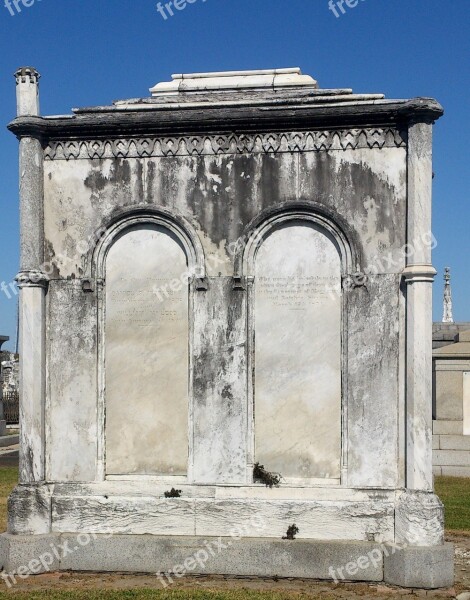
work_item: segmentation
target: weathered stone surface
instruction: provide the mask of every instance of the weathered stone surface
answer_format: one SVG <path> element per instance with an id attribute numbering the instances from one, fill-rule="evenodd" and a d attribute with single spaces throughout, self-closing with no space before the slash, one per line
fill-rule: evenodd
<path id="1" fill-rule="evenodd" d="M 402 248 L 406 242 L 405 232 L 400 225 L 405 217 L 406 184 L 404 166 L 406 162 L 406 152 L 404 148 L 387 148 L 383 147 L 378 157 L 373 149 L 348 149 L 340 151 L 334 150 L 327 153 L 314 153 L 308 152 L 300 154 L 298 160 L 299 169 L 297 197 L 307 199 L 312 198 L 335 212 L 358 233 L 358 240 L 362 251 L 360 267 L 369 275 L 395 273 L 400 272 L 406 263 Z M 355 270 L 358 265 L 353 265 L 351 269 Z"/>
<path id="2" fill-rule="evenodd" d="M 159 82 L 150 89 L 152 97 L 171 96 L 180 92 L 201 92 L 212 90 L 219 92 L 225 90 L 276 90 L 295 88 L 314 90 L 318 88 L 317 83 L 312 77 L 302 74 L 299 68 L 292 68 L 288 69 L 279 69 L 248 71 L 234 71 L 227 73 L 218 73 L 178 74 L 172 75 L 172 82 Z"/>
<path id="3" fill-rule="evenodd" d="M 367 542 L 331 542 L 296 540 L 292 541 L 257 538 L 248 540 L 234 537 L 164 537 L 143 535 L 129 536 L 83 535 L 69 534 L 29 537 L 1 535 L 0 540 L 0 553 L 4 553 L 5 547 L 9 548 L 10 560 L 5 565 L 6 572 L 13 575 L 19 566 L 28 565 L 32 559 L 43 557 L 54 547 L 59 556 L 51 564 L 50 570 L 68 571 L 72 570 L 95 571 L 98 563 L 101 571 L 147 572 L 165 576 L 159 580 L 171 584 L 171 577 L 178 577 L 185 571 L 189 574 L 213 574 L 267 577 L 271 576 L 359 581 L 383 581 L 383 557 L 380 545 Z"/>
<path id="4" fill-rule="evenodd" d="M 75 551 L 62 558 L 60 566 L 61 570 L 95 571 L 97 560 L 100 565 L 100 571 L 115 571 L 131 573 L 149 573 L 156 574 L 159 570 L 161 563 L 177 564 L 178 552 L 171 552 L 171 547 L 166 537 L 157 537 L 153 535 L 91 535 L 87 538 L 83 537 L 83 542 L 89 541 L 80 545 L 77 541 L 77 534 L 63 534 L 59 536 L 62 543 L 68 541 L 70 547 Z"/>
<path id="5" fill-rule="evenodd" d="M 364 286 L 351 289 L 347 292 L 348 312 L 347 318 L 349 335 L 347 360 L 348 374 L 345 384 L 347 393 L 348 461 L 348 484 L 353 487 L 372 486 L 401 486 L 403 477 L 402 465 L 404 461 L 403 450 L 397 443 L 401 427 L 398 416 L 403 409 L 399 390 L 400 364 L 400 332 L 396 321 L 389 318 L 391 312 L 398 316 L 400 309 L 400 298 L 397 292 L 400 282 L 400 276 L 390 274 L 369 276 Z M 395 398 L 395 403 L 381 402 L 382 398 Z"/>
<path id="6" fill-rule="evenodd" d="M 74 495 L 67 495 L 67 489 L 63 488 L 54 495 L 52 506 L 52 531 L 57 532 L 78 532 L 102 533 L 106 531 L 115 534 L 189 535 L 194 534 L 203 536 L 230 535 L 234 527 L 241 529 L 246 537 L 282 537 L 293 521 L 300 527 L 299 539 L 344 540 L 390 542 L 394 541 L 394 509 L 393 498 L 381 495 L 358 494 L 353 501 L 342 500 L 332 493 L 329 498 L 313 501 L 295 492 L 284 493 L 285 498 L 270 499 L 268 494 L 261 494 L 256 497 L 236 498 L 237 493 L 235 489 L 225 498 L 210 496 L 203 497 L 194 489 L 187 491 L 182 484 L 182 498 L 168 500 L 156 497 L 131 494 L 129 489 L 127 496 L 117 495 L 119 485 L 113 482 L 113 486 L 101 487 L 102 496 L 91 496 L 91 490 L 78 489 Z M 255 519 L 258 526 L 249 525 Z M 247 488 L 247 493 L 254 494 Z"/>
<path id="7" fill-rule="evenodd" d="M 141 224 L 122 234 L 109 250 L 106 259 L 105 325 L 106 405 L 106 474 L 186 475 L 188 460 L 188 402 L 189 350 L 188 294 L 190 277 L 186 255 L 176 239 L 166 229 Z"/>
<path id="8" fill-rule="evenodd" d="M 195 528 L 194 500 L 183 498 L 167 500 L 157 498 L 136 496 L 122 497 L 73 497 L 62 496 L 52 498 L 52 532 L 79 532 L 98 533 L 109 532 L 113 534 L 124 534 L 183 535 L 194 535 Z"/>
<path id="9" fill-rule="evenodd" d="M 22 362 L 26 365 L 20 371 L 20 382 L 21 398 L 19 410 L 19 420 L 22 425 L 20 429 L 19 471 L 19 479 L 21 483 L 38 483 L 44 480 L 45 448 L 45 389 L 46 385 L 45 374 L 45 292 L 43 286 L 29 283 L 20 288 L 19 319 L 19 350 Z"/>
<path id="10" fill-rule="evenodd" d="M 21 272 L 20 336 L 24 347 L 21 453 L 21 483 L 29 483 L 11 496 L 11 533 L 43 533 L 129 536 L 130 568 L 155 568 L 154 555 L 160 556 L 159 535 L 166 539 L 163 557 L 181 556 L 178 545 L 184 536 L 227 536 L 234 525 L 245 530 L 255 517 L 259 528 L 248 528 L 247 539 L 212 567 L 214 573 L 329 576 L 334 552 L 339 553 L 351 578 L 381 579 L 382 556 L 375 543 L 401 541 L 439 547 L 442 540 L 442 507 L 431 493 L 430 304 L 433 269 L 430 263 L 431 122 L 443 113 L 434 100 L 389 101 L 378 95 L 353 95 L 349 90 L 320 90 L 308 89 L 216 90 L 119 102 L 112 106 L 78 110 L 70 118 L 21 115 L 9 126 L 21 139 L 22 189 L 22 268 L 33 268 L 39 280 Z M 307 318 L 293 317 L 259 296 L 263 277 L 256 264 L 270 275 L 332 278 L 337 298 L 326 302 L 322 285 L 301 302 Z M 125 541 L 107 544 L 98 537 L 88 549 L 80 544 L 68 568 L 124 568 Z M 178 278 L 187 266 L 198 267 L 187 287 L 175 289 L 164 319 L 176 312 L 176 321 L 161 327 L 163 313 L 149 301 L 150 280 Z M 273 490 L 253 481 L 253 466 L 257 459 L 285 476 Z M 379 552 L 372 569 L 355 565 L 355 556 L 368 548 Z M 295 521 L 300 530 L 298 544 L 279 540 Z M 129 326 L 137 312 L 145 334 Z M 181 498 L 164 498 L 172 487 L 181 490 Z M 270 542 L 272 562 L 266 563 L 266 537 Z M 316 240 L 296 239 L 315 231 Z"/>
<path id="11" fill-rule="evenodd" d="M 232 277 L 209 278 L 208 290 L 196 292 L 194 298 L 194 339 L 193 418 L 194 426 L 192 475 L 191 480 L 195 482 L 229 485 L 251 483 L 251 474 L 247 469 L 246 424 L 247 420 L 246 385 L 247 370 L 246 319 L 246 299 L 243 290 L 234 289 Z M 209 321 L 213 326 L 208 329 Z"/>
<path id="12" fill-rule="evenodd" d="M 20 535 L 35 535 L 46 534 L 50 532 L 51 524 L 51 506 L 52 490 L 51 486 L 45 485 L 28 485 L 24 484 L 17 486 L 9 497 L 8 502 L 8 529 L 9 533 Z"/>
<path id="13" fill-rule="evenodd" d="M 408 152 L 407 185 L 408 196 L 407 209 L 408 251 L 406 255 L 406 267 L 403 272 L 406 286 L 406 383 L 407 431 L 412 433 L 407 436 L 406 445 L 407 460 L 406 471 L 406 484 L 411 489 L 432 491 L 433 487 L 432 466 L 432 413 L 429 406 L 432 395 L 432 328 L 432 284 L 436 270 L 432 267 L 431 206 L 433 170 L 432 159 L 432 121 L 410 123 L 408 131 Z"/>
<path id="14" fill-rule="evenodd" d="M 336 540 L 350 540 L 365 541 L 369 540 L 388 541 L 393 540 L 393 505 L 382 502 L 357 503 L 351 502 L 320 502 L 296 500 L 275 501 L 225 500 L 209 501 L 211 500 L 196 500 L 196 535 L 216 535 L 219 531 L 228 536 L 235 525 L 243 530 L 254 517 L 263 524 L 262 533 L 263 537 L 282 537 L 286 532 L 289 525 L 296 523 L 300 530 L 298 537 L 303 539 Z M 253 528 L 248 528 L 247 537 L 257 537 L 261 533 Z"/>
<path id="15" fill-rule="evenodd" d="M 178 102 L 168 110 L 159 111 L 159 118 L 155 119 L 154 114 L 143 106 L 143 110 L 130 110 L 126 107 L 115 106 L 78 109 L 72 120 L 68 116 L 51 119 L 24 117 L 13 120 L 7 127 L 17 136 L 28 134 L 67 139 L 78 132 L 82 132 L 82 139 L 95 135 L 115 137 L 138 134 L 149 135 L 154 134 L 167 135 L 171 132 L 183 130 L 189 132 L 207 131 L 207 125 L 216 125 L 219 130 L 231 131 L 234 126 L 249 131 L 271 130 L 274 122 L 283 128 L 320 126 L 324 128 L 327 124 L 345 125 L 350 128 L 355 125 L 372 127 L 372 134 L 385 124 L 399 126 L 411 120 L 426 121 L 438 120 L 444 111 L 437 101 L 427 98 L 377 102 L 377 97 L 351 95 L 351 90 L 347 91 L 349 103 L 336 102 L 334 95 L 323 98 L 320 107 L 318 95 L 308 95 L 301 111 L 291 109 L 299 107 L 299 90 L 295 91 L 289 98 L 282 98 L 275 92 L 270 94 L 263 106 L 254 104 L 252 95 L 241 99 L 237 92 L 223 104 L 214 101 L 214 96 L 200 96 L 196 102 L 181 107 Z M 371 147 L 383 147 L 382 138 L 375 135 Z M 166 106 L 154 102 L 153 107 L 157 110 Z M 100 156 L 99 150 L 92 152 L 92 156 Z"/>
<path id="16" fill-rule="evenodd" d="M 271 471 L 278 472 L 287 480 L 294 478 L 304 479 L 323 478 L 340 480 L 341 470 L 341 331 L 342 309 L 341 286 L 341 258 L 334 241 L 326 231 L 312 224 L 304 225 L 296 223 L 274 230 L 260 246 L 256 259 L 254 294 L 255 363 L 256 367 L 255 388 L 255 459 Z"/>
<path id="17" fill-rule="evenodd" d="M 442 544 L 444 539 L 444 520 L 443 505 L 437 496 L 434 493 L 406 490 L 398 494 L 395 518 L 395 534 L 397 542 L 413 545 L 422 546 L 432 546 Z"/>
<path id="18" fill-rule="evenodd" d="M 29 137 L 21 140 L 20 147 L 20 166 L 21 170 L 20 187 L 21 202 L 20 207 L 21 227 L 20 240 L 20 271 L 36 270 L 40 268 L 44 260 L 44 232 L 42 227 L 44 219 L 44 205 L 42 201 L 44 192 L 43 151 L 40 141 Z"/>
<path id="19" fill-rule="evenodd" d="M 2 561 L 3 571 L 2 576 L 8 585 L 9 582 L 13 586 L 18 578 L 24 578 L 30 575 L 38 574 L 46 572 L 56 571 L 60 569 L 60 539 L 56 536 L 52 534 L 42 535 L 20 535 L 0 534 L 0 550 Z"/>
<path id="20" fill-rule="evenodd" d="M 17 116 L 39 116 L 39 92 L 38 83 L 41 76 L 37 70 L 32 67 L 21 67 L 15 72 L 16 86 L 17 112 Z"/>
<path id="21" fill-rule="evenodd" d="M 47 404 L 49 417 L 46 424 L 48 445 L 56 451 L 46 453 L 46 476 L 48 481 L 89 481 L 95 479 L 97 471 L 97 448 L 98 442 L 96 433 L 97 381 L 96 349 L 98 336 L 96 330 L 97 316 L 96 291 L 84 294 L 81 280 L 71 281 L 58 280 L 50 283 L 48 294 L 48 308 L 47 349 L 48 391 Z M 67 361 L 63 358 L 74 356 L 74 361 Z M 69 423 L 64 436 L 64 423 Z"/>
<path id="22" fill-rule="evenodd" d="M 454 545 L 449 543 L 427 547 L 406 547 L 384 557 L 384 581 L 390 584 L 414 588 L 447 588 L 452 586 L 454 582 Z"/>

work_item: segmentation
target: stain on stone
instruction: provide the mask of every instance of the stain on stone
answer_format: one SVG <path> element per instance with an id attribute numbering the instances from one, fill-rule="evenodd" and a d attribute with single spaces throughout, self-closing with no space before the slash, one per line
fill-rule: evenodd
<path id="1" fill-rule="evenodd" d="M 48 275 L 50 279 L 60 279 L 60 269 L 57 263 L 55 250 L 52 242 L 46 239 L 45 242 L 45 265 L 49 271 Z"/>
<path id="2" fill-rule="evenodd" d="M 225 400 L 233 400 L 233 395 L 231 390 L 231 386 L 227 385 L 225 385 L 222 390 L 221 395 Z"/>
<path id="3" fill-rule="evenodd" d="M 85 186 L 94 192 L 99 191 L 104 190 L 109 181 L 103 174 L 101 164 L 100 164 L 93 167 L 93 170 L 84 181 Z"/>
<path id="4" fill-rule="evenodd" d="M 106 175 L 102 172 L 106 172 L 102 161 L 90 161 L 90 172 L 84 181 L 84 186 L 91 191 L 90 200 L 93 207 L 101 212 L 101 203 L 108 202 L 111 194 L 120 206 L 121 205 L 143 202 L 144 191 L 143 184 L 143 166 L 142 161 L 120 158 L 112 161 L 111 165 Z M 135 165 L 135 173 L 132 172 L 132 165 Z"/>
<path id="5" fill-rule="evenodd" d="M 154 196 L 154 189 L 156 181 L 156 165 L 154 161 L 147 160 L 147 164 L 146 181 L 145 185 L 146 189 L 146 196 L 145 201 L 150 204 L 154 203 L 156 199 Z"/>
<path id="6" fill-rule="evenodd" d="M 265 155 L 261 164 L 261 171 L 260 175 L 259 188 L 262 192 L 261 199 L 261 208 L 264 209 L 270 206 L 277 204 L 281 201 L 280 194 L 280 168 L 282 157 L 282 155 Z M 292 193 L 292 197 L 295 197 L 295 189 L 293 185 Z"/>

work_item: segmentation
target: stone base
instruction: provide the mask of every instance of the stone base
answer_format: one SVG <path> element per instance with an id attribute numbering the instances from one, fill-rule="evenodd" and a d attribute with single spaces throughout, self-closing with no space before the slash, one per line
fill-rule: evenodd
<path id="1" fill-rule="evenodd" d="M 207 574 L 235 576 L 308 578 L 340 581 L 356 581 L 385 582 L 408 587 L 432 588 L 447 587 L 453 585 L 453 546 L 449 544 L 433 547 L 411 547 L 391 553 L 390 547 L 372 542 L 301 540 L 292 541 L 267 538 L 238 539 L 227 537 L 166 537 L 146 535 L 104 535 L 84 534 L 56 534 L 29 536 L 0 535 L 0 557 L 5 577 L 12 579 L 49 571 L 88 571 L 142 573 L 155 573 L 164 587 L 180 576 Z"/>
<path id="2" fill-rule="evenodd" d="M 450 542 L 438 546 L 426 547 L 408 547 L 384 558 L 384 579 L 386 583 L 413 588 L 441 588 L 453 586 L 454 580 L 454 546 Z"/>

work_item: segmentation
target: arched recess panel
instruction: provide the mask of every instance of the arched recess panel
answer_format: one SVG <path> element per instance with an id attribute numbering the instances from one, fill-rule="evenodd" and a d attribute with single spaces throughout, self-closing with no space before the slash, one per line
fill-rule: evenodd
<path id="1" fill-rule="evenodd" d="M 292 221 L 273 230 L 258 249 L 255 261 L 254 297 L 255 357 L 254 413 L 255 423 L 255 459 L 271 472 L 279 472 L 286 479 L 340 479 L 341 457 L 342 402 L 341 397 L 341 328 L 342 316 L 340 252 L 334 239 L 326 230 L 310 221 Z"/>
<path id="2" fill-rule="evenodd" d="M 189 344 L 187 256 L 177 237 L 167 229 L 158 225 L 142 224 L 124 231 L 112 245 L 107 255 L 105 271 L 105 348 L 106 473 L 110 475 L 121 474 L 139 474 L 169 476 L 186 476 L 188 461 L 188 402 Z"/>

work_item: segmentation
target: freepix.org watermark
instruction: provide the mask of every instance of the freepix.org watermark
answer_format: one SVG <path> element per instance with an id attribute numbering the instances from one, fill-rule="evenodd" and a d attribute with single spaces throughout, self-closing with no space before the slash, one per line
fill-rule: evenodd
<path id="1" fill-rule="evenodd" d="M 72 554 L 81 548 L 88 546 L 91 542 L 99 537 L 106 539 L 112 538 L 113 533 L 106 528 L 100 534 L 94 533 L 90 534 L 86 533 L 79 533 L 76 538 L 63 540 L 62 543 L 50 543 L 50 550 L 43 553 L 36 558 L 29 561 L 27 564 L 19 566 L 14 573 L 8 573 L 4 572 L 0 573 L 0 577 L 5 582 L 7 587 L 11 588 L 18 583 L 18 578 L 24 580 L 34 575 L 46 572 L 50 572 L 56 568 L 55 565 L 68 555 Z"/>
<path id="2" fill-rule="evenodd" d="M 39 2 L 42 0 L 4 0 L 4 4 L 5 8 L 9 11 L 10 15 L 13 16 L 22 12 L 22 8 L 28 8 L 32 6 L 37 2 Z"/>
<path id="3" fill-rule="evenodd" d="M 167 2 L 159 2 L 156 6 L 157 10 L 160 14 L 164 20 L 168 20 L 169 17 L 173 17 L 175 15 L 175 11 L 181 11 L 185 9 L 188 5 L 193 4 L 197 2 L 201 2 L 205 3 L 207 0 L 171 0 Z"/>
<path id="4" fill-rule="evenodd" d="M 329 10 L 334 14 L 336 18 L 338 18 L 346 13 L 348 9 L 356 8 L 360 2 L 364 2 L 366 0 L 329 0 L 328 5 Z"/>
<path id="5" fill-rule="evenodd" d="M 180 578 L 195 572 L 198 573 L 205 571 L 210 560 L 222 554 L 232 545 L 234 541 L 238 541 L 245 537 L 249 537 L 254 530 L 259 538 L 259 532 L 266 528 L 266 523 L 262 516 L 253 515 L 250 519 L 242 524 L 233 526 L 230 531 L 228 537 L 219 537 L 215 540 L 207 541 L 203 541 L 201 547 L 179 564 L 173 566 L 169 573 L 159 572 L 156 575 L 163 588 L 165 588 L 174 583 L 173 577 Z"/>
<path id="6" fill-rule="evenodd" d="M 389 542 L 381 544 L 378 548 L 374 548 L 366 554 L 359 557 L 354 561 L 349 562 L 340 567 L 329 566 L 329 574 L 336 585 L 341 581 L 346 581 L 357 575 L 361 571 L 372 567 L 376 568 L 380 566 L 384 557 L 388 557 L 407 549 L 410 546 L 418 546 L 420 542 L 419 535 L 409 534 L 409 542 Z"/>

